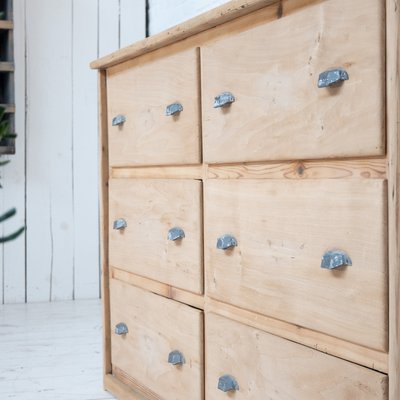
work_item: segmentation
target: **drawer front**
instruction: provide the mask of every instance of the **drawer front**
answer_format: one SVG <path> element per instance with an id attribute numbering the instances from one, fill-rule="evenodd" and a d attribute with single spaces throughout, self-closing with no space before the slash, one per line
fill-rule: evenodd
<path id="1" fill-rule="evenodd" d="M 247 18 L 252 27 L 244 31 L 245 19 L 233 23 L 230 30 L 236 32 L 214 40 L 202 48 L 202 96 L 204 151 L 204 158 L 207 163 L 229 162 L 381 155 L 385 153 L 384 122 L 384 2 L 376 0 L 330 0 L 288 11 L 294 4 L 290 1 L 282 2 L 283 18 L 265 23 L 271 16 L 270 7 Z M 348 73 L 349 79 L 336 87 L 318 88 L 319 73 L 340 67 Z M 224 92 L 232 92 L 236 102 L 221 108 L 213 108 L 214 97 Z"/>
<path id="2" fill-rule="evenodd" d="M 171 48 L 162 49 L 140 58 L 109 69 L 107 75 L 108 121 L 109 143 L 109 163 L 113 166 L 180 164 L 191 164 L 200 162 L 199 105 L 197 49 L 193 49 L 177 52 L 172 45 Z M 181 104 L 183 110 L 171 115 L 166 115 L 167 107 L 176 103 Z M 125 122 L 118 125 L 113 125 L 113 119 L 119 115 L 125 117 Z M 171 113 L 177 109 L 170 107 Z"/>
<path id="3" fill-rule="evenodd" d="M 206 398 L 212 400 L 232 398 L 229 394 L 236 399 L 257 400 L 261 399 L 278 400 L 380 400 L 387 399 L 387 376 L 382 374 L 308 348 L 213 314 L 206 314 Z M 218 389 L 220 378 L 227 375 L 234 378 L 239 388 L 235 391 L 224 392 Z M 224 380 L 229 384 L 229 379 Z"/>
<path id="4" fill-rule="evenodd" d="M 132 381 L 146 387 L 163 399 L 203 400 L 203 316 L 202 312 L 193 308 L 151 293 L 116 280 L 111 280 L 110 290 L 111 308 L 111 352 L 113 368 L 117 367 L 132 377 Z"/>
<path id="5" fill-rule="evenodd" d="M 387 351 L 387 293 L 386 214 L 386 181 L 378 180 L 321 180 L 315 181 L 243 180 L 239 181 L 208 181 L 205 187 L 205 247 L 206 293 L 214 298 L 240 307 L 382 351 Z M 345 251 L 353 264 L 333 269 L 321 268 L 322 256 L 326 254 L 325 262 L 329 264 L 329 252 L 333 250 Z M 217 239 L 224 235 L 232 235 L 238 244 L 226 250 L 216 248 Z"/>
<path id="6" fill-rule="evenodd" d="M 112 266 L 196 293 L 201 293 L 203 289 L 202 242 L 201 182 L 194 180 L 156 180 L 114 179 L 109 182 L 110 225 L 109 242 L 109 259 Z M 118 223 L 123 224 L 121 229 L 114 229 Z"/>

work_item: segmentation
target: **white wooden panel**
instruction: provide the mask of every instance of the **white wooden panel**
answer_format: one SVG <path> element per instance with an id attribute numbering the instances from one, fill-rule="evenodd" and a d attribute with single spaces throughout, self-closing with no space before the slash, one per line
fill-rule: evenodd
<path id="1" fill-rule="evenodd" d="M 99 296 L 99 244 L 98 233 L 99 229 L 98 218 L 98 138 L 97 109 L 97 72 L 88 68 L 89 62 L 97 57 L 97 31 L 98 27 L 97 8 L 98 0 L 73 0 L 73 93 L 73 110 L 72 114 L 73 122 L 73 184 L 74 230 L 74 298 L 93 298 Z"/>
<path id="2" fill-rule="evenodd" d="M 40 301 L 66 299 L 72 298 L 73 290 L 73 231 L 72 194 L 72 120 L 71 116 L 72 104 L 72 76 L 71 43 L 72 35 L 71 28 L 72 8 L 70 0 L 30 0 L 26 2 L 27 72 L 27 96 L 28 100 L 27 119 L 27 227 L 27 301 Z"/>
<path id="3" fill-rule="evenodd" d="M 98 56 L 101 57 L 119 49 L 120 43 L 120 0 L 99 0 L 99 52 Z"/>
<path id="4" fill-rule="evenodd" d="M 144 38 L 146 34 L 146 0 L 120 0 L 120 47 L 124 47 Z"/>
<path id="5" fill-rule="evenodd" d="M 14 76 L 15 78 L 15 102 L 16 106 L 15 123 L 15 129 L 18 135 L 16 139 L 16 154 L 6 157 L 12 161 L 1 169 L 3 202 L 2 210 L 7 210 L 13 207 L 17 208 L 17 215 L 4 223 L 4 233 L 8 234 L 15 231 L 25 224 L 25 0 L 14 0 L 13 8 L 14 16 L 14 24 L 19 27 L 14 32 L 14 59 L 16 67 Z M 4 245 L 3 254 L 4 291 L 3 294 L 5 303 L 25 302 L 25 233 L 18 238 Z"/>
<path id="6" fill-rule="evenodd" d="M 149 0 L 150 7 L 149 12 L 150 25 L 149 30 L 151 35 L 169 28 L 208 10 L 216 7 L 227 2 L 229 0 L 199 0 L 195 2 L 191 0 L 171 0 L 167 1 L 163 0 Z"/>

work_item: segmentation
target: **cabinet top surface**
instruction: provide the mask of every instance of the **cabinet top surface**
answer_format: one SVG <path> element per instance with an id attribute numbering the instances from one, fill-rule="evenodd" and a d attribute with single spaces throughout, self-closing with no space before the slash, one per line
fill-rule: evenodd
<path id="1" fill-rule="evenodd" d="M 133 44 L 94 61 L 90 65 L 92 69 L 105 69 L 120 63 L 134 58 L 195 35 L 255 11 L 279 2 L 283 0 L 232 0 L 224 4 L 211 10 L 173 27 L 158 34 L 146 38 Z"/>

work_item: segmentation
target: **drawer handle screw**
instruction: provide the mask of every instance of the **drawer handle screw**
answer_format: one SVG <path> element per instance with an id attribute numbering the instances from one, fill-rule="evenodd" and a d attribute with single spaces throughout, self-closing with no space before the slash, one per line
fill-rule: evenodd
<path id="1" fill-rule="evenodd" d="M 183 111 L 183 105 L 177 102 L 171 104 L 166 107 L 166 111 L 165 112 L 166 116 L 172 116 L 178 114 Z"/>
<path id="2" fill-rule="evenodd" d="M 125 120 L 126 122 L 126 117 L 123 115 L 118 115 L 112 119 L 112 126 L 118 126 L 124 124 Z"/>
<path id="3" fill-rule="evenodd" d="M 121 322 L 122 323 L 118 323 L 115 328 L 115 334 L 120 335 L 124 335 L 128 333 L 129 332 L 128 329 L 127 325 L 125 323 Z"/>
<path id="4" fill-rule="evenodd" d="M 174 241 L 185 238 L 185 235 L 184 230 L 178 227 L 173 227 L 175 228 L 171 228 L 168 232 L 168 240 L 173 241 Z"/>
<path id="5" fill-rule="evenodd" d="M 113 229 L 117 230 L 121 230 L 126 228 L 127 227 L 127 223 L 124 219 L 120 218 L 120 219 L 115 220 L 113 224 Z"/>
<path id="6" fill-rule="evenodd" d="M 343 82 L 344 81 L 349 79 L 349 75 L 344 69 L 338 68 L 337 69 L 333 69 L 322 72 L 319 76 L 318 83 L 318 88 L 320 88 L 331 87 Z"/>
<path id="7" fill-rule="evenodd" d="M 321 264 L 321 268 L 329 269 L 331 270 L 345 266 L 350 266 L 352 265 L 352 261 L 348 254 L 344 251 L 336 249 L 335 250 L 327 251 L 322 257 Z"/>
<path id="8" fill-rule="evenodd" d="M 181 365 L 185 363 L 185 360 L 183 354 L 177 350 L 173 350 L 175 351 L 170 352 L 168 358 L 168 363 L 172 364 L 173 365 Z"/>
<path id="9" fill-rule="evenodd" d="M 225 234 L 218 238 L 216 248 L 217 246 L 217 249 L 225 250 L 236 246 L 238 245 L 236 238 L 231 235 L 227 234 Z"/>
<path id="10" fill-rule="evenodd" d="M 235 98 L 233 94 L 229 92 L 223 92 L 214 98 L 214 103 L 213 107 L 216 108 L 218 108 L 230 105 L 231 103 L 235 102 Z"/>
<path id="11" fill-rule="evenodd" d="M 224 392 L 233 391 L 237 391 L 239 390 L 239 386 L 235 378 L 230 375 L 224 375 L 219 378 L 218 383 L 218 389 Z"/>

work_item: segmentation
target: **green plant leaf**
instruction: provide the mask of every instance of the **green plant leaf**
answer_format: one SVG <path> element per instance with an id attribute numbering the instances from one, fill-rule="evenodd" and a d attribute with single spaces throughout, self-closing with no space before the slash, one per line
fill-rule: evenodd
<path id="1" fill-rule="evenodd" d="M 16 231 L 8 236 L 0 237 L 0 243 L 3 243 L 14 240 L 15 239 L 23 233 L 25 229 L 25 227 L 21 227 Z"/>
<path id="2" fill-rule="evenodd" d="M 16 210 L 17 209 L 13 208 L 7 211 L 3 214 L 0 217 L 0 223 L 15 215 L 16 214 Z"/>

